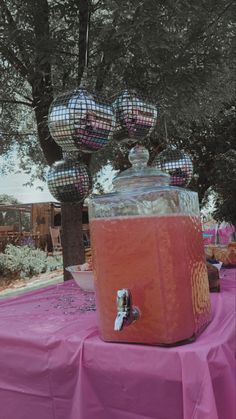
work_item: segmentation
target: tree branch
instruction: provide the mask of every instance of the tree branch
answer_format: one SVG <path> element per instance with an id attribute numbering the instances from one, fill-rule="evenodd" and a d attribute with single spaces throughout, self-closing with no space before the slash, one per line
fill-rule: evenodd
<path id="1" fill-rule="evenodd" d="M 100 7 L 101 8 L 103 1 L 104 0 L 99 0 L 95 3 L 92 3 L 91 8 L 92 12 L 93 12 L 97 11 Z"/>
<path id="2" fill-rule="evenodd" d="M 225 7 L 215 18 L 216 19 L 211 20 L 204 31 L 199 35 L 195 41 L 195 42 L 203 41 L 207 37 L 209 29 L 217 23 L 220 19 L 226 12 L 234 3 L 234 1 L 228 3 Z M 193 40 L 190 40 L 184 47 L 184 51 L 187 51 L 188 49 L 194 42 Z"/>
<path id="3" fill-rule="evenodd" d="M 219 21 L 219 20 L 225 13 L 234 3 L 234 1 L 233 1 L 229 3 L 225 6 L 225 8 L 220 12 L 222 13 L 219 13 L 213 21 L 211 21 L 207 27 L 207 29 L 204 34 L 206 35 L 207 34 L 207 30 L 211 27 L 216 23 Z"/>
<path id="4" fill-rule="evenodd" d="M 91 0 L 76 0 L 75 3 L 78 8 L 79 12 L 79 54 L 78 73 L 77 80 L 79 86 L 84 70 L 85 67 L 88 63 L 88 52 L 89 46 L 87 42 L 87 32 L 89 29 L 88 24 L 89 26 L 89 19 L 91 11 Z"/>
<path id="5" fill-rule="evenodd" d="M 15 52 L 9 47 L 8 47 L 5 45 L 0 41 L 0 52 L 1 52 L 3 57 L 25 78 L 27 78 L 29 74 L 28 70 L 19 58 L 17 57 Z"/>
<path id="6" fill-rule="evenodd" d="M 106 49 L 105 51 L 104 49 L 102 58 L 98 67 L 97 74 L 96 85 L 95 90 L 98 92 L 102 90 L 107 75 L 111 67 L 112 62 L 110 61 L 112 60 L 108 60 L 106 56 Z"/>
<path id="7" fill-rule="evenodd" d="M 32 103 L 23 101 L 15 100 L 10 100 L 0 99 L 0 103 L 9 103 L 22 105 L 27 106 L 32 108 L 33 104 L 34 103 L 30 102 Z"/>
<path id="8" fill-rule="evenodd" d="M 35 131 L 29 132 L 25 132 L 21 133 L 23 132 L 13 131 L 6 131 L 2 130 L 4 131 L 0 134 L 3 136 L 12 136 L 19 137 L 34 136 L 32 135 L 36 136 L 37 134 L 37 132 Z"/>
<path id="9" fill-rule="evenodd" d="M 11 34 L 11 35 L 15 35 L 14 38 L 13 38 L 16 44 L 19 48 L 20 53 L 23 59 L 23 62 L 26 67 L 30 68 L 31 64 L 27 53 L 26 52 L 25 46 L 23 45 L 21 33 L 17 27 L 16 22 L 15 22 L 11 13 L 4 0 L 0 0 L 1 7 L 6 16 Z"/>
<path id="10" fill-rule="evenodd" d="M 119 44 L 115 36 L 116 34 L 115 23 L 113 19 L 113 22 L 112 29 L 108 32 L 107 37 L 104 41 L 103 43 L 102 50 L 102 56 L 99 64 L 97 70 L 96 87 L 96 91 L 100 92 L 103 88 L 104 83 L 113 63 L 117 56 L 116 55 L 118 51 L 118 55 L 120 50 L 119 48 Z M 107 51 L 113 51 L 113 53 L 107 54 Z"/>

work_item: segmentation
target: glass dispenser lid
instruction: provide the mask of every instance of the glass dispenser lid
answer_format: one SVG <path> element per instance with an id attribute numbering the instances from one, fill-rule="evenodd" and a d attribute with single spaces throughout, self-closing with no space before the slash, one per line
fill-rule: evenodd
<path id="1" fill-rule="evenodd" d="M 148 150 L 144 147 L 140 145 L 137 145 L 131 149 L 128 157 L 132 167 L 122 172 L 114 179 L 113 184 L 115 190 L 122 190 L 134 188 L 150 187 L 163 186 L 169 185 L 170 181 L 170 177 L 167 173 L 161 172 L 158 168 L 147 166 L 149 158 L 149 154 Z"/>

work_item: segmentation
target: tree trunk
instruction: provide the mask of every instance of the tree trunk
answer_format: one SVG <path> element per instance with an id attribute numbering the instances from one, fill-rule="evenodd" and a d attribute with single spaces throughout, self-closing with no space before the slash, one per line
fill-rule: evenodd
<path id="1" fill-rule="evenodd" d="M 61 211 L 62 219 L 62 236 L 63 258 L 64 280 L 70 279 L 71 275 L 64 269 L 68 266 L 79 264 L 84 262 L 84 249 L 82 233 L 82 204 L 70 203 L 62 203 Z M 51 100 L 46 103 L 47 95 L 39 99 L 39 95 L 35 93 L 39 89 L 33 89 L 34 95 L 34 100 L 37 99 L 37 105 L 35 109 L 36 121 L 37 119 L 38 134 L 45 158 L 49 164 L 52 164 L 53 162 L 62 158 L 62 151 L 60 147 L 56 145 L 49 133 L 47 123 L 47 116 L 49 107 Z M 40 96 L 45 90 L 45 88 L 40 88 Z"/>
<path id="2" fill-rule="evenodd" d="M 56 143 L 50 135 L 47 122 L 48 118 L 48 113 L 50 105 L 53 99 L 53 90 L 51 78 L 51 56 L 50 47 L 47 52 L 43 46 L 51 44 L 49 24 L 49 9 L 47 0 L 36 0 L 37 6 L 33 11 L 36 41 L 34 71 L 29 81 L 31 83 L 35 114 L 37 123 L 38 135 L 41 147 L 47 162 L 50 165 L 62 158 L 62 149 Z M 63 256 L 64 280 L 69 279 L 70 275 L 64 268 L 70 265 L 75 265 L 84 262 L 84 249 L 82 233 L 82 204 L 68 203 L 62 203 L 62 236 Z"/>
<path id="3" fill-rule="evenodd" d="M 56 143 L 50 135 L 47 122 L 49 107 L 53 99 L 53 91 L 51 75 L 51 49 L 45 50 L 45 44 L 50 46 L 51 42 L 49 22 L 49 8 L 47 0 L 35 0 L 34 5 L 32 3 L 32 10 L 35 34 L 35 51 L 34 68 L 28 80 L 32 87 L 32 93 L 34 109 L 36 118 L 39 141 L 44 155 L 48 164 L 50 165 L 57 160 L 62 159 L 62 152 L 60 147 Z"/>
<path id="4" fill-rule="evenodd" d="M 67 267 L 72 265 L 76 265 L 84 263 L 85 259 L 85 254 L 82 233 L 82 211 L 83 203 L 62 203 L 62 235 L 63 257 L 64 276 L 64 280 L 67 280 L 71 278 L 71 275 L 64 269 Z"/>
<path id="5" fill-rule="evenodd" d="M 49 132 L 47 120 L 48 116 L 49 107 L 53 99 L 52 92 L 48 93 L 49 87 L 45 82 L 40 76 L 35 78 L 32 84 L 32 91 L 34 106 L 35 115 L 37 124 L 37 128 L 39 141 L 45 158 L 48 164 L 51 165 L 56 161 L 62 159 L 62 149 L 56 143 L 51 136 Z"/>

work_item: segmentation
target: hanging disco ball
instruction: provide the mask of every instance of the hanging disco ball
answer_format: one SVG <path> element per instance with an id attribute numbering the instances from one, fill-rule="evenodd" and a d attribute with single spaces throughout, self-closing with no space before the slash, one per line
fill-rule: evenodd
<path id="1" fill-rule="evenodd" d="M 99 150 L 105 146 L 111 141 L 115 127 L 115 115 L 112 106 L 107 103 L 104 98 L 95 94 L 91 94 L 83 87 L 72 92 L 58 96 L 52 103 L 49 110 L 48 121 L 48 125 L 50 133 L 53 138 L 63 151 L 74 151 L 93 152 Z"/>
<path id="2" fill-rule="evenodd" d="M 113 106 L 115 110 L 116 118 L 117 126 L 116 124 L 115 138 L 120 141 L 139 140 L 144 139 L 147 135 L 151 133 L 156 123 L 158 114 L 157 109 L 155 106 L 145 101 L 132 92 L 127 90 L 125 90 L 119 95 L 113 103 Z"/>
<path id="3" fill-rule="evenodd" d="M 170 175 L 170 185 L 175 186 L 186 187 L 189 183 L 192 177 L 193 173 L 193 164 L 191 159 L 189 155 L 184 151 L 170 148 L 168 148 L 156 156 L 152 164 L 152 165 L 156 167 L 160 170 Z"/>
<path id="4" fill-rule="evenodd" d="M 80 161 L 68 159 L 55 162 L 51 167 L 48 173 L 47 180 L 48 189 L 55 199 L 61 202 L 80 202 L 84 200 L 88 195 L 91 189 L 92 184 L 88 169 L 86 165 Z"/>

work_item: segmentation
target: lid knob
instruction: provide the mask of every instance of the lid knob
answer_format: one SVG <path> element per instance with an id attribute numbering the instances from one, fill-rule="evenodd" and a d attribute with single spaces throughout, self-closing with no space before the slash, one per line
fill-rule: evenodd
<path id="1" fill-rule="evenodd" d="M 137 145 L 131 149 L 129 153 L 128 158 L 130 162 L 134 168 L 147 166 L 147 165 L 149 158 L 149 153 L 147 149 L 143 146 L 141 145 Z"/>
<path id="2" fill-rule="evenodd" d="M 119 190 L 125 191 L 133 189 L 142 188 L 146 187 L 147 188 L 153 187 L 155 188 L 159 185 L 168 185 L 170 176 L 167 174 L 162 172 L 157 168 L 148 166 L 147 164 L 149 160 L 149 152 L 143 145 L 137 145 L 131 149 L 128 157 L 132 167 L 120 173 L 113 181 L 113 185 L 115 190 Z"/>

